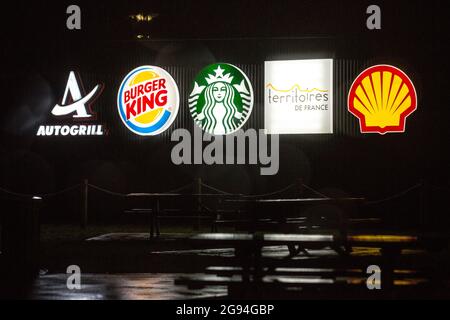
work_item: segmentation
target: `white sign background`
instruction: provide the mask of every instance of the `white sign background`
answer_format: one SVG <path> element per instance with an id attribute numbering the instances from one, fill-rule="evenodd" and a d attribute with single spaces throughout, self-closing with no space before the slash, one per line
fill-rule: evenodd
<path id="1" fill-rule="evenodd" d="M 333 59 L 311 59 L 304 60 L 265 61 L 265 129 L 268 134 L 314 134 L 333 133 Z M 297 91 L 297 95 L 304 94 L 321 94 L 322 98 L 318 101 L 314 99 L 310 102 L 295 102 L 291 96 L 287 102 L 286 95 L 294 95 L 292 92 L 295 85 L 298 85 L 302 91 Z M 321 106 L 328 105 L 328 110 L 313 110 L 306 108 L 301 108 L 301 111 L 295 111 L 302 105 L 311 105 Z M 283 96 L 285 97 L 275 103 L 273 99 L 274 95 Z M 328 93 L 328 101 L 323 101 L 323 94 Z M 272 98 L 269 102 L 269 88 Z M 327 90 L 327 92 L 318 91 L 314 88 L 322 90 Z M 304 90 L 312 90 L 311 92 L 303 91 Z M 273 88 L 280 90 L 276 92 Z M 289 92 L 282 92 L 291 89 Z M 268 87 L 271 83 L 272 87 Z"/>

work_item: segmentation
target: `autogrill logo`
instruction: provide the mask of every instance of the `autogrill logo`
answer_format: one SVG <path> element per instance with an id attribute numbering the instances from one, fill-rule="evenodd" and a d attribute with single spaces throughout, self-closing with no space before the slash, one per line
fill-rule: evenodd
<path id="1" fill-rule="evenodd" d="M 96 85 L 88 94 L 84 94 L 80 89 L 80 86 L 74 71 L 70 71 L 61 104 L 56 104 L 51 111 L 52 115 L 59 118 L 66 117 L 70 117 L 77 120 L 95 120 L 95 115 L 90 106 L 91 104 L 101 91 L 102 87 L 101 85 Z M 41 125 L 38 129 L 36 136 L 99 136 L 104 135 L 103 125 L 95 124 L 76 124 L 72 125 Z"/>
<path id="2" fill-rule="evenodd" d="M 102 125 L 62 125 L 64 126 L 58 125 L 47 125 L 45 126 L 40 126 L 37 135 L 40 136 L 81 136 L 100 135 L 104 135 Z"/>

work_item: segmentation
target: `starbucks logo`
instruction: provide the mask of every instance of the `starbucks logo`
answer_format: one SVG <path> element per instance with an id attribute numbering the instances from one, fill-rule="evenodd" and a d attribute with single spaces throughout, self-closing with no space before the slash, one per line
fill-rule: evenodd
<path id="1" fill-rule="evenodd" d="M 253 106 L 253 90 L 249 80 L 242 70 L 232 64 L 219 63 L 210 65 L 201 70 L 195 79 L 192 91 L 189 97 L 189 104 L 191 115 L 198 126 L 208 133 L 216 135 L 230 134 L 240 129 L 247 121 L 251 113 Z"/>

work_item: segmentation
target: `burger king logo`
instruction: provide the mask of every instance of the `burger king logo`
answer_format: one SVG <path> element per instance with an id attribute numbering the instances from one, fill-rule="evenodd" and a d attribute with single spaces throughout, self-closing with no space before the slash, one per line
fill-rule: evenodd
<path id="1" fill-rule="evenodd" d="M 405 132 L 406 118 L 417 109 L 417 98 L 416 91 L 412 82 L 404 72 L 394 66 L 388 65 L 377 65 L 364 70 L 356 79 L 352 85 L 348 97 L 348 108 L 350 112 L 358 118 L 360 123 L 361 133 L 375 133 L 384 134 L 390 132 Z"/>
<path id="2" fill-rule="evenodd" d="M 171 75 L 163 69 L 155 66 L 141 66 L 128 73 L 122 82 L 119 90 L 117 100 L 118 110 L 121 120 L 127 128 L 136 134 L 143 136 L 148 136 L 157 135 L 165 131 L 172 123 L 177 115 L 179 107 L 179 93 L 177 85 Z"/>

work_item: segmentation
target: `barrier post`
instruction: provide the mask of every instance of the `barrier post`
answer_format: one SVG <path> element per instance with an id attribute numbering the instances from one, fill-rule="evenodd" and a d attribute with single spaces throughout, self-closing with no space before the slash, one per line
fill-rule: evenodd
<path id="1" fill-rule="evenodd" d="M 197 199 L 197 213 L 198 217 L 194 226 L 194 230 L 198 231 L 200 228 L 200 222 L 201 218 L 200 216 L 202 212 L 202 195 L 201 197 L 202 191 L 202 180 L 201 178 L 197 178 L 196 188 L 196 192 L 198 196 Z"/>
<path id="2" fill-rule="evenodd" d="M 35 197 L 18 200 L 6 200 L 3 207 L 5 211 L 2 228 L 2 259 L 0 279 L 0 297 L 2 294 L 1 289 L 5 289 L 4 293 L 14 296 L 14 289 L 20 289 L 38 275 L 39 267 L 40 233 L 40 212 L 42 201 L 41 197 L 33 196 Z"/>
<path id="3" fill-rule="evenodd" d="M 41 231 L 40 218 L 40 213 L 42 205 L 43 199 L 37 196 L 33 196 L 31 201 L 30 218 L 28 224 L 28 233 L 30 246 L 29 247 L 28 257 L 29 261 L 30 269 L 30 276 L 34 276 L 38 273 L 40 260 L 39 256 L 40 246 L 40 235 Z"/>
<path id="4" fill-rule="evenodd" d="M 82 185 L 82 201 L 81 220 L 81 227 L 85 229 L 88 223 L 88 192 L 89 188 L 88 183 L 88 179 L 84 179 Z"/>
<path id="5" fill-rule="evenodd" d="M 426 211 L 426 184 L 424 178 L 422 181 L 422 184 L 420 188 L 420 205 L 419 203 L 420 209 L 420 227 L 422 230 L 422 232 L 426 231 L 427 226 Z"/>
<path id="6" fill-rule="evenodd" d="M 300 178 L 299 177 L 297 184 L 298 182 L 298 187 L 299 195 L 302 196 L 304 191 L 303 180 Z"/>

